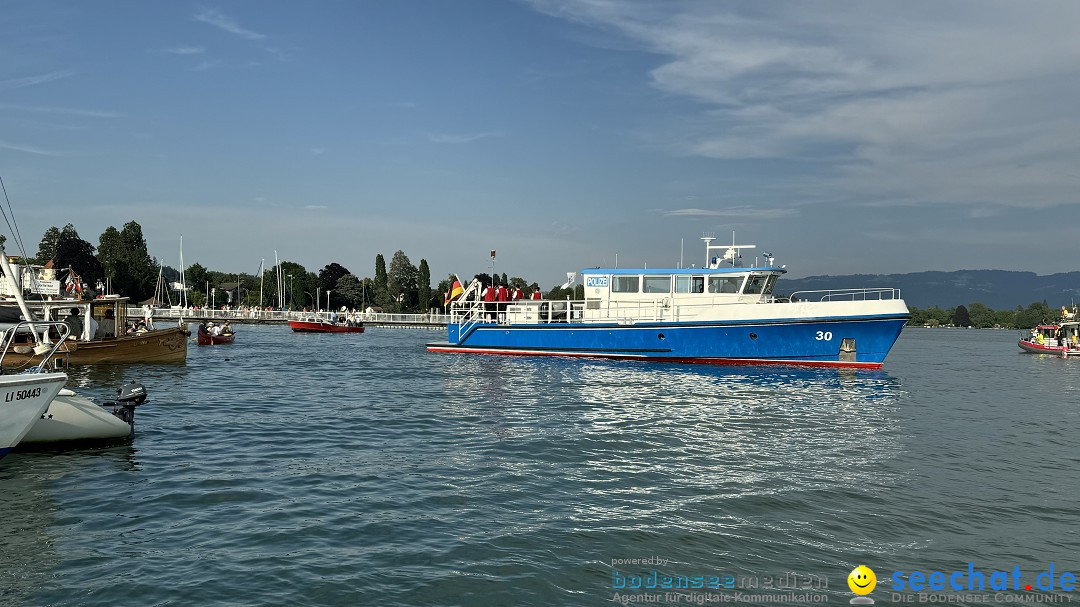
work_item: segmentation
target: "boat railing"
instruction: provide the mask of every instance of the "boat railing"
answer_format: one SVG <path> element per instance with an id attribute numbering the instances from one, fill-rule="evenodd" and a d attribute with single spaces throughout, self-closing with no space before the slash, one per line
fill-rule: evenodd
<path id="1" fill-rule="evenodd" d="M 27 336 L 31 338 L 31 344 L 14 345 L 15 353 L 42 355 L 38 364 L 28 368 L 25 372 L 45 372 L 46 364 L 66 341 L 70 332 L 70 326 L 64 322 L 56 321 L 21 321 L 4 331 L 2 349 L 0 349 L 0 374 L 2 374 L 2 363 L 18 336 Z M 55 330 L 57 338 L 50 340 L 49 332 Z M 20 352 L 20 348 L 26 348 L 26 352 Z"/>
<path id="2" fill-rule="evenodd" d="M 251 309 L 188 309 L 154 308 L 153 319 L 182 319 L 186 321 L 212 320 L 249 321 L 270 321 L 283 322 L 314 317 L 328 321 L 331 311 L 318 311 L 263 310 Z M 434 313 L 398 313 L 353 311 L 345 312 L 335 311 L 337 318 L 344 317 L 362 322 L 393 324 L 437 324 L 445 325 L 449 320 L 449 315 Z M 143 313 L 140 308 L 128 308 L 128 318 L 141 318 Z"/>
<path id="3" fill-rule="evenodd" d="M 792 293 L 789 297 L 790 301 L 816 301 L 820 302 L 829 301 L 855 301 L 878 300 L 889 300 L 900 299 L 900 289 L 894 288 L 856 288 L 852 289 L 840 289 L 799 291 Z"/>

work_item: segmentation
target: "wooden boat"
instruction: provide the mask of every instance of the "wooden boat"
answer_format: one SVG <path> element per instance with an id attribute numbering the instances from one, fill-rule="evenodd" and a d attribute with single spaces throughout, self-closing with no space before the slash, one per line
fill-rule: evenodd
<path id="1" fill-rule="evenodd" d="M 80 318 L 94 318 L 100 327 L 96 335 L 91 335 L 89 326 L 84 325 L 80 334 L 66 339 L 52 358 L 52 366 L 119 363 L 181 363 L 186 361 L 187 344 L 190 333 L 184 326 L 174 326 L 152 330 L 137 329 L 126 319 L 127 297 L 108 297 L 91 300 L 58 300 L 25 302 L 38 319 L 54 322 L 73 309 L 78 309 Z M 42 359 L 29 345 L 15 345 L 3 360 L 4 366 L 23 366 L 40 363 Z M 115 328 L 110 331 L 101 329 L 110 325 Z"/>
<path id="2" fill-rule="evenodd" d="M 363 324 L 358 322 L 350 323 L 346 321 L 330 322 L 325 319 L 318 317 L 310 317 L 300 320 L 290 320 L 288 323 L 293 332 L 340 333 L 364 333 L 364 328 Z"/>
<path id="3" fill-rule="evenodd" d="M 199 346 L 210 345 L 216 345 L 233 343 L 236 335 L 232 332 L 215 335 L 208 331 L 206 325 L 200 323 L 197 334 L 197 343 Z"/>

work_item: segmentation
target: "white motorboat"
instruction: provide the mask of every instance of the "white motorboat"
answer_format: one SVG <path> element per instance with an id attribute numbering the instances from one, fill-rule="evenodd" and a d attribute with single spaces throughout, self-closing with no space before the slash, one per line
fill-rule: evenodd
<path id="1" fill-rule="evenodd" d="M 129 437 L 133 432 L 134 408 L 145 400 L 146 392 L 141 384 L 129 383 L 119 390 L 117 401 L 101 405 L 64 387 L 22 439 L 20 446 L 31 446 L 49 443 L 119 439 Z M 112 410 L 104 408 L 112 404 Z"/>
<path id="2" fill-rule="evenodd" d="M 50 404 L 67 381 L 67 375 L 63 373 L 28 373 L 24 374 L 0 376 L 0 433 L 0 458 L 11 451 L 30 430 Z"/>

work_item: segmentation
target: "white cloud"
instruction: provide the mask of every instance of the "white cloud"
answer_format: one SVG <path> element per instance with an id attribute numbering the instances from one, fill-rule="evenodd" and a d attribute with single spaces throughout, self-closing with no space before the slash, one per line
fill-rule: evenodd
<path id="1" fill-rule="evenodd" d="M 214 9 L 205 9 L 195 15 L 194 19 L 217 27 L 229 33 L 251 40 L 259 40 L 267 38 L 266 35 L 244 28 L 240 26 L 230 17 Z"/>
<path id="2" fill-rule="evenodd" d="M 40 106 L 33 106 L 13 104 L 0 103 L 0 109 L 21 111 L 39 113 L 45 113 L 88 117 L 101 118 L 115 118 L 122 115 L 112 112 L 95 110 L 71 108 Z"/>
<path id="3" fill-rule="evenodd" d="M 460 144 L 473 142 L 487 138 L 502 137 L 506 134 L 500 131 L 494 132 L 485 132 L 470 134 L 429 134 L 428 139 L 435 143 Z"/>
<path id="4" fill-rule="evenodd" d="M 655 123 L 646 138 L 673 153 L 726 160 L 775 158 L 815 164 L 817 178 L 805 185 L 830 190 L 849 200 L 1048 207 L 1063 202 L 1080 203 L 1080 192 L 1067 170 L 1080 155 L 1080 43 L 1074 27 L 1080 19 L 1080 3 L 1019 4 L 1005 1 L 915 2 L 724 3 L 678 0 L 658 4 L 631 0 L 531 0 L 531 5 L 547 14 L 610 31 L 663 59 L 643 77 L 659 91 L 699 102 L 705 109 L 674 122 Z"/>
<path id="5" fill-rule="evenodd" d="M 0 89 L 15 89 L 38 85 L 69 77 L 76 72 L 65 70 L 63 71 L 57 71 L 39 75 L 5 80 L 0 81 Z"/>
<path id="6" fill-rule="evenodd" d="M 3 141 L 0 141 L 0 148 L 37 155 L 57 157 L 67 155 L 63 153 L 20 144 L 11 143 Z"/>
<path id="7" fill-rule="evenodd" d="M 736 206 L 719 209 L 709 209 L 691 208 L 664 210 L 660 212 L 666 216 L 689 217 L 716 217 L 750 219 L 775 219 L 796 217 L 800 215 L 799 209 L 758 208 L 747 206 Z"/>
<path id="8" fill-rule="evenodd" d="M 196 55 L 205 53 L 205 47 L 199 46 L 188 46 L 186 47 L 175 47 L 166 49 L 166 52 L 178 55 Z"/>

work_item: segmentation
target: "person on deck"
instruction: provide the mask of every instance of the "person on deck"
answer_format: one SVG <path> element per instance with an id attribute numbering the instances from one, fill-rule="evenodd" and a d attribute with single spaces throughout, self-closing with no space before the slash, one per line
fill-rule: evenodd
<path id="1" fill-rule="evenodd" d="M 143 307 L 143 314 L 145 326 L 147 331 L 151 331 L 154 329 L 153 324 L 153 309 L 151 305 L 145 304 Z"/>
<path id="2" fill-rule="evenodd" d="M 87 340 L 91 340 L 95 339 L 98 335 L 99 325 L 98 321 L 94 318 L 92 314 L 88 314 L 86 318 L 89 328 Z"/>
<path id="3" fill-rule="evenodd" d="M 482 296 L 489 319 L 494 320 L 496 319 L 496 288 L 492 285 L 484 289 Z"/>
<path id="4" fill-rule="evenodd" d="M 112 309 L 107 309 L 104 314 L 104 317 L 99 324 L 97 335 L 99 337 L 114 337 L 116 328 L 115 321 L 115 316 Z"/>
<path id="5" fill-rule="evenodd" d="M 533 287 L 532 300 L 539 300 L 543 299 L 543 295 L 538 284 L 539 283 L 534 283 Z"/>
<path id="6" fill-rule="evenodd" d="M 496 291 L 497 308 L 499 313 L 499 317 L 503 319 L 506 309 L 506 303 L 509 299 L 509 293 L 504 285 L 500 284 Z"/>
<path id="7" fill-rule="evenodd" d="M 511 297 L 511 301 L 517 302 L 523 298 L 523 294 L 520 288 L 516 287 L 512 290 Z"/>
<path id="8" fill-rule="evenodd" d="M 68 317 L 64 321 L 69 328 L 69 335 L 75 339 L 81 339 L 83 331 L 83 324 L 79 314 L 79 308 L 75 307 L 71 307 Z"/>

